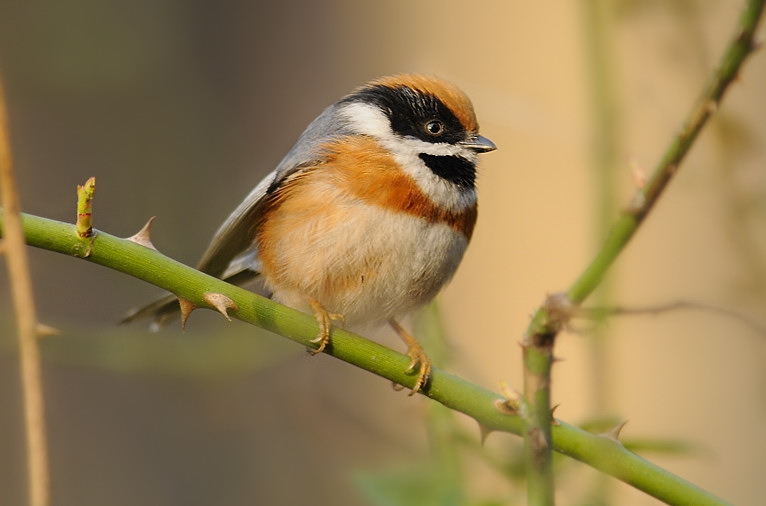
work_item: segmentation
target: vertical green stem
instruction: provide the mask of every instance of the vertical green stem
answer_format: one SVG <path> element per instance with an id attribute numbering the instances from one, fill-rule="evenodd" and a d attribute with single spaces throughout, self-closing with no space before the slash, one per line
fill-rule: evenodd
<path id="1" fill-rule="evenodd" d="M 552 340 L 549 345 L 542 343 L 534 343 L 534 338 L 523 342 L 524 374 L 524 398 L 521 405 L 521 413 L 523 421 L 523 434 L 525 442 L 525 456 L 527 464 L 527 498 L 529 506 L 553 506 L 555 489 L 552 461 L 552 447 L 550 397 L 550 372 L 552 361 Z"/>
<path id="2" fill-rule="evenodd" d="M 616 90 L 610 50 L 612 39 L 609 32 L 612 2 L 601 0 L 584 0 L 583 7 L 586 56 L 589 66 L 589 76 L 590 100 L 593 120 L 591 145 L 595 188 L 594 217 L 596 248 L 603 241 L 616 214 L 616 177 L 618 165 L 618 116 Z M 603 416 L 608 413 L 610 401 L 608 361 L 607 341 L 603 321 L 597 321 L 588 340 L 590 367 L 589 379 L 593 402 L 593 416 Z M 607 277 L 594 295 L 596 306 L 608 307 L 613 299 L 614 283 Z M 593 493 L 596 500 L 602 503 L 610 503 L 609 492 L 612 481 L 603 475 L 598 475 Z"/>
<path id="3" fill-rule="evenodd" d="M 536 312 L 522 342 L 524 369 L 524 393 L 520 406 L 520 413 L 525 444 L 525 451 L 528 504 L 534 506 L 553 506 L 555 489 L 554 483 L 552 443 L 551 380 L 551 368 L 554 361 L 553 351 L 556 336 L 562 325 L 568 318 L 571 309 L 568 299 L 559 293 L 548 297 L 542 307 Z"/>
<path id="4" fill-rule="evenodd" d="M 608 31 L 609 3 L 602 0 L 585 0 L 583 4 L 585 21 L 586 50 L 590 68 L 591 101 L 593 114 L 592 143 L 596 192 L 594 220 L 598 246 L 604 239 L 614 218 L 616 208 L 615 175 L 618 164 L 617 103 L 609 52 L 611 46 Z M 590 342 L 592 367 L 591 383 L 594 396 L 595 412 L 600 415 L 606 411 L 608 398 L 604 350 L 603 328 L 598 325 Z M 609 306 L 613 284 L 605 280 L 598 289 L 596 305 Z"/>
<path id="5" fill-rule="evenodd" d="M 750 0 L 747 4 L 734 38 L 724 53 L 720 66 L 713 74 L 700 99 L 693 108 L 678 134 L 670 143 L 663 157 L 645 185 L 637 191 L 629 207 L 608 232 L 601 248 L 592 261 L 564 294 L 550 296 L 534 314 L 524 338 L 524 397 L 522 401 L 522 419 L 527 448 L 526 456 L 527 462 L 528 500 L 529 505 L 553 504 L 553 481 L 550 430 L 550 369 L 553 358 L 553 349 L 556 336 L 578 307 L 601 283 L 610 267 L 628 243 L 669 184 L 699 133 L 720 104 L 725 92 L 736 77 L 747 56 L 755 49 L 754 33 L 760 19 L 766 0 Z"/>

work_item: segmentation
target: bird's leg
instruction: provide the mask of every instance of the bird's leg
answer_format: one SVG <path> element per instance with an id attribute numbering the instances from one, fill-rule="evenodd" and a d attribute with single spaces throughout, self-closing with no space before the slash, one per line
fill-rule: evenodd
<path id="1" fill-rule="evenodd" d="M 311 340 L 310 343 L 317 344 L 317 348 L 309 348 L 309 351 L 312 355 L 320 353 L 325 349 L 330 340 L 330 336 L 332 325 L 332 321 L 338 321 L 343 322 L 343 314 L 330 313 L 315 299 L 309 297 L 309 302 L 311 306 L 314 316 L 320 328 L 320 331 L 316 338 Z"/>
<path id="2" fill-rule="evenodd" d="M 407 355 L 410 357 L 411 361 L 405 373 L 409 374 L 417 371 L 417 377 L 415 382 L 409 395 L 414 395 L 425 385 L 429 378 L 432 366 L 430 360 L 421 344 L 411 335 L 395 320 L 391 319 L 389 323 L 399 336 L 408 346 Z"/>

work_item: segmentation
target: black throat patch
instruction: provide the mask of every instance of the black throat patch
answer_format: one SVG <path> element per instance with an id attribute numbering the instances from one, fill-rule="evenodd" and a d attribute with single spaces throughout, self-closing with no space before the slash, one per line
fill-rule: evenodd
<path id="1" fill-rule="evenodd" d="M 475 187 L 476 171 L 475 165 L 471 162 L 459 156 L 440 156 L 421 153 L 418 156 L 434 174 L 463 188 L 473 189 Z"/>

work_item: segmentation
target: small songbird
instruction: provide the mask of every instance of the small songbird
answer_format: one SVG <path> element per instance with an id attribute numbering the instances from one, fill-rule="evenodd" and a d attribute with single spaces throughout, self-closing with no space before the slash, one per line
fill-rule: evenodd
<path id="1" fill-rule="evenodd" d="M 431 363 L 422 346 L 396 321 L 431 300 L 454 274 L 470 240 L 477 217 L 476 168 L 478 154 L 497 149 L 492 142 L 478 133 L 478 125 L 470 99 L 454 85 L 436 77 L 414 74 L 388 76 L 366 83 L 327 108 L 311 123 L 278 166 L 255 187 L 218 230 L 198 265 L 200 271 L 240 284 L 243 279 L 258 275 L 274 300 L 294 308 L 313 313 L 321 329 L 311 353 L 322 352 L 330 340 L 332 321 L 354 329 L 367 329 L 389 323 L 407 345 L 411 362 L 406 372 L 418 375 L 412 393 L 419 391 L 429 378 Z M 129 313 L 124 322 L 151 315 L 158 323 L 179 310 L 173 300 L 164 299 Z"/>

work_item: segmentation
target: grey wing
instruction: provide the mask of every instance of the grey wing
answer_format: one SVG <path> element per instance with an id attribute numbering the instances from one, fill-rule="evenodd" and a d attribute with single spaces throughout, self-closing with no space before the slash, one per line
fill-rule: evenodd
<path id="1" fill-rule="evenodd" d="M 269 176 L 260 182 L 230 215 L 217 231 L 197 266 L 198 270 L 217 277 L 223 277 L 233 260 L 244 253 L 252 247 L 254 236 L 254 227 L 262 210 L 269 189 L 272 185 L 276 175 L 273 171 Z"/>
<path id="2" fill-rule="evenodd" d="M 324 144 L 336 138 L 352 133 L 348 123 L 336 114 L 337 103 L 326 109 L 311 123 L 277 167 L 254 188 L 217 231 L 197 267 L 201 271 L 239 285 L 252 280 L 257 269 L 257 251 L 254 243 L 255 227 L 271 193 L 276 189 L 291 175 L 308 166 L 316 166 L 318 159 L 322 156 L 321 149 Z M 142 307 L 135 308 L 122 318 L 123 323 L 149 317 L 154 319 L 153 328 L 157 328 L 179 314 L 179 307 L 173 294 L 167 294 Z"/>
<path id="3" fill-rule="evenodd" d="M 256 264 L 257 254 L 253 243 L 256 225 L 269 195 L 283 183 L 288 177 L 306 167 L 316 167 L 318 159 L 322 156 L 321 149 L 323 145 L 335 138 L 347 135 L 351 132 L 347 122 L 336 113 L 337 105 L 334 104 L 326 109 L 308 126 L 299 139 L 272 173 L 262 180 L 233 212 L 217 231 L 197 267 L 199 270 L 218 277 L 226 278 Z"/>

